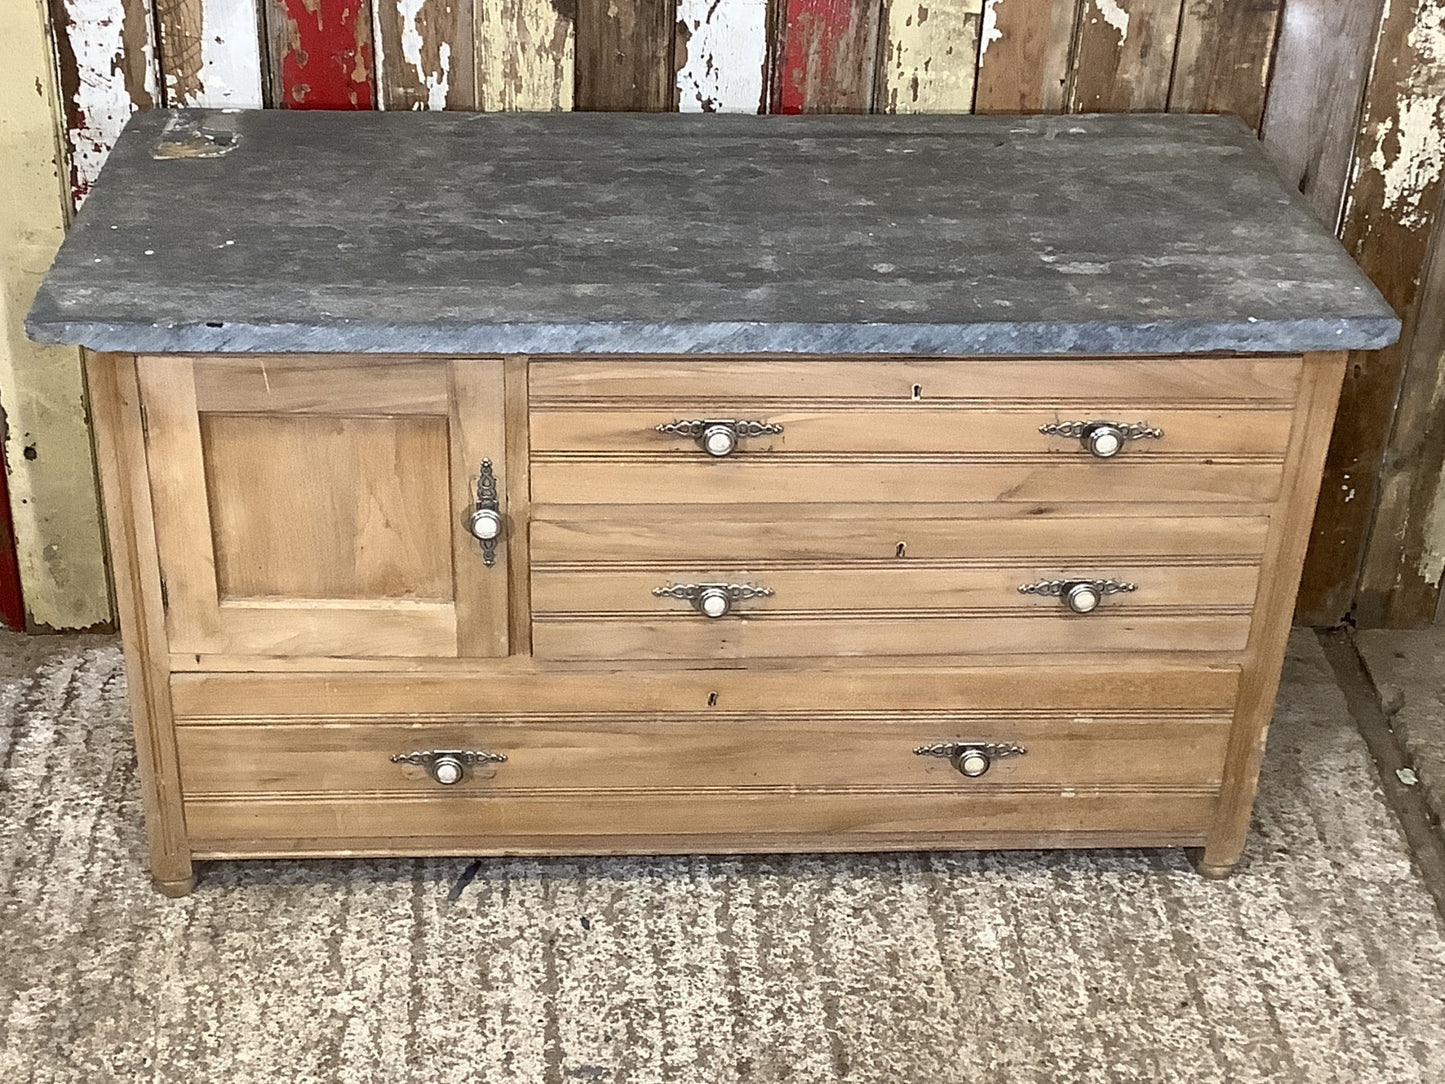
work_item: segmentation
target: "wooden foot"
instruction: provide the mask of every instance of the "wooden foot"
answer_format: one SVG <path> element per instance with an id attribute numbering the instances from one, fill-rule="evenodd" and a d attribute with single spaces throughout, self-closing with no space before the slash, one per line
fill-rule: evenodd
<path id="1" fill-rule="evenodd" d="M 189 895 L 196 886 L 197 876 L 192 872 L 189 876 L 174 880 L 162 879 L 153 875 L 152 882 L 157 891 L 168 898 L 179 898 Z"/>
<path id="2" fill-rule="evenodd" d="M 1230 878 L 1237 866 L 1237 861 L 1221 862 L 1213 862 L 1209 860 L 1208 851 L 1204 849 L 1195 849 L 1187 851 L 1188 856 L 1192 862 L 1198 874 L 1205 879 L 1214 880 L 1224 880 Z"/>

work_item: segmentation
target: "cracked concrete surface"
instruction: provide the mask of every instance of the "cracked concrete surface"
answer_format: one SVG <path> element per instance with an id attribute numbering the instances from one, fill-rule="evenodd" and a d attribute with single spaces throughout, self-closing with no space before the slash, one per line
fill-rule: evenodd
<path id="1" fill-rule="evenodd" d="M 1445 821 L 1445 627 L 1418 630 L 1368 630 L 1355 633 L 1354 640 L 1375 687 L 1379 701 L 1425 792 L 1426 801 L 1437 818 Z"/>

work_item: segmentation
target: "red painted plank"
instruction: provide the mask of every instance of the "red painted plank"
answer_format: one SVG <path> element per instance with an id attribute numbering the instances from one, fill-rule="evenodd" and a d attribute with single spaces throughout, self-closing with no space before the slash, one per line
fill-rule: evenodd
<path id="1" fill-rule="evenodd" d="M 830 112 L 868 112 L 872 99 L 881 6 L 877 0 L 781 0 L 786 6 L 771 95 L 772 113 Z"/>
<path id="2" fill-rule="evenodd" d="M 26 627 L 25 611 L 21 591 L 20 574 L 8 487 L 7 471 L 0 467 L 0 623 L 13 630 L 24 631 Z"/>
<path id="3" fill-rule="evenodd" d="M 283 108 L 370 109 L 374 107 L 374 57 L 369 0 L 270 0 L 269 20 L 275 104 Z"/>

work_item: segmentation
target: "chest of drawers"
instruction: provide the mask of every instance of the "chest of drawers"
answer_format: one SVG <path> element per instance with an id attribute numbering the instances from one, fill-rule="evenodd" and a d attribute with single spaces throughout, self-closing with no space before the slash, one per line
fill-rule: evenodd
<path id="1" fill-rule="evenodd" d="M 1389 342 L 1399 325 L 1356 270 L 1275 183 L 1241 127 L 1220 118 L 750 122 L 739 118 L 421 118 L 179 114 L 134 121 L 35 305 L 31 333 L 90 345 L 87 365 L 157 883 L 171 893 L 190 889 L 193 860 L 285 855 L 517 854 L 1154 845 L 1199 848 L 1199 869 L 1222 876 L 1239 860 L 1347 349 Z M 302 175 L 280 196 L 264 182 L 291 157 L 325 161 L 405 138 L 417 177 L 395 163 L 334 191 Z M 1068 228 L 1100 200 L 1089 166 L 1107 153 L 1136 166 L 1134 208 Z M 835 205 L 776 212 L 785 191 L 821 179 Z M 191 200 L 164 223 L 149 202 L 163 184 L 184 184 Z M 1051 156 L 1059 180 L 1020 198 L 1017 178 Z M 1181 176 L 1205 178 L 1171 210 L 1148 205 Z M 179 134 L 209 157 L 161 153 Z"/>

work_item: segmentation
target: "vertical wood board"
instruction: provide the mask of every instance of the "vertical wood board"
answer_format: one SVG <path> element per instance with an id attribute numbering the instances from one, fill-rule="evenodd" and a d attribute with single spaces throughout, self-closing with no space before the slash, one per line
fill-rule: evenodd
<path id="1" fill-rule="evenodd" d="M 250 0 L 153 0 L 159 37 L 158 45 L 165 104 L 170 107 L 261 108 L 263 101 L 261 26 L 256 5 Z"/>
<path id="2" fill-rule="evenodd" d="M 153 107 L 158 95 L 156 58 L 152 40 L 152 13 L 149 0 L 49 0 L 56 48 L 70 170 L 71 197 L 76 209 L 82 203 L 127 120 L 135 110 Z"/>
<path id="3" fill-rule="evenodd" d="M 1326 465 L 1326 474 L 1300 599 L 1300 619 L 1312 624 L 1331 625 L 1343 620 L 1353 603 L 1368 532 L 1375 511 L 1382 466 L 1405 364 L 1413 348 L 1407 332 L 1420 323 L 1414 309 L 1445 167 L 1445 0 L 1396 1 L 1387 6 L 1365 102 L 1362 126 L 1355 153 L 1355 177 L 1345 209 L 1342 234 L 1345 246 L 1405 321 L 1407 338 L 1383 351 L 1352 353 L 1338 420 Z"/>
<path id="4" fill-rule="evenodd" d="M 378 108 L 393 110 L 436 109 L 472 109 L 476 101 L 476 81 L 474 71 L 474 34 L 472 0 L 373 0 L 376 96 Z"/>
<path id="5" fill-rule="evenodd" d="M 576 0 L 475 0 L 476 103 L 481 110 L 569 111 L 573 108 L 576 54 Z"/>
<path id="6" fill-rule="evenodd" d="M 676 20 L 672 0 L 582 0 L 577 11 L 576 78 L 575 101 L 578 110 L 649 111 L 670 111 L 674 108 L 675 76 L 673 53 Z"/>
<path id="7" fill-rule="evenodd" d="M 975 103 L 976 112 L 1058 113 L 1064 109 L 1080 0 L 984 0 L 981 14 L 980 47 Z"/>
<path id="8" fill-rule="evenodd" d="M 372 17 L 368 0 L 267 0 L 266 17 L 272 105 L 283 108 L 372 109 L 375 101 L 372 44 Z"/>
<path id="9" fill-rule="evenodd" d="M 74 347 L 36 344 L 25 335 L 22 322 L 41 280 L 63 239 L 70 187 L 61 152 L 61 125 L 53 53 L 47 36 L 44 4 L 28 1 L 0 5 L 0 188 L 6 195 L 0 202 L 0 405 L 3 409 L 3 444 L 20 575 L 30 627 L 41 630 L 86 627 L 108 622 L 111 616 L 95 475 L 82 381 L 80 352 Z"/>
<path id="10" fill-rule="evenodd" d="M 771 111 L 777 113 L 869 113 L 873 104 L 881 6 L 878 0 L 778 0 L 781 19 L 774 31 L 775 68 L 771 80 Z"/>
<path id="11" fill-rule="evenodd" d="M 1438 608 L 1445 565 L 1445 430 L 1445 292 L 1445 230 L 1438 210 L 1416 302 L 1404 332 L 1404 377 L 1390 440 L 1385 454 L 1378 506 L 1369 534 L 1356 606 L 1356 621 L 1367 627 L 1416 627 L 1431 623 Z"/>
<path id="12" fill-rule="evenodd" d="M 876 109 L 882 113 L 940 112 L 965 113 L 972 111 L 978 59 L 978 40 L 981 0 L 885 0 L 885 35 Z"/>
<path id="13" fill-rule="evenodd" d="M 1233 113 L 1258 131 L 1262 120 L 1274 46 L 1284 0 L 1184 0 L 1168 108 L 1170 112 Z"/>
<path id="14" fill-rule="evenodd" d="M 678 0 L 677 37 L 675 49 L 677 102 L 681 112 L 760 112 L 764 106 L 763 94 L 766 83 L 768 7 L 767 0 Z"/>
<path id="15" fill-rule="evenodd" d="M 1261 132 L 1266 150 L 1289 182 L 1302 192 L 1315 212 L 1332 232 L 1337 228 L 1346 189 L 1363 96 L 1384 0 L 1288 0 L 1283 10 Z"/>
<path id="16" fill-rule="evenodd" d="M 1084 0 L 1080 10 L 1076 41 L 1071 112 L 1099 112 L 1162 111 L 1167 106 L 1181 11 L 1181 0 Z"/>

